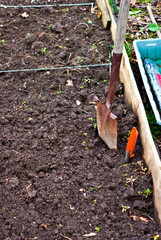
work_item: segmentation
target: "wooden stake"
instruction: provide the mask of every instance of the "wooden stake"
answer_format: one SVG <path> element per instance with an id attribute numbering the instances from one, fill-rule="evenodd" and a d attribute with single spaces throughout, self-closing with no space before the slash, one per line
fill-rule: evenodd
<path id="1" fill-rule="evenodd" d="M 156 24 L 157 26 L 157 24 L 154 17 L 150 6 L 147 6 L 147 10 L 150 18 L 152 22 Z M 160 39 L 161 37 L 161 33 L 158 29 L 157 34 L 157 35 Z"/>

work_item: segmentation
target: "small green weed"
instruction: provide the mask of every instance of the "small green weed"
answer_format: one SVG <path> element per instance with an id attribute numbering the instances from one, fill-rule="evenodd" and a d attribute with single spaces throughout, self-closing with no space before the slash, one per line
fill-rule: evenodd
<path id="1" fill-rule="evenodd" d="M 61 86 L 60 84 L 57 92 L 57 94 L 61 94 Z"/>
<path id="2" fill-rule="evenodd" d="M 84 82 L 86 83 L 90 83 L 91 81 L 91 79 L 86 76 L 84 78 Z"/>
<path id="3" fill-rule="evenodd" d="M 1 41 L 2 46 L 4 44 L 5 40 L 3 38 Z"/>
<path id="4" fill-rule="evenodd" d="M 93 126 L 96 130 L 97 128 L 97 124 L 96 122 Z"/>
<path id="5" fill-rule="evenodd" d="M 23 104 L 25 108 L 29 107 L 27 106 L 27 102 L 25 101 L 21 104 Z"/>
<path id="6" fill-rule="evenodd" d="M 132 45 L 131 44 L 127 42 L 126 44 L 125 42 L 125 47 L 127 54 L 129 58 L 130 61 L 132 59 L 131 55 L 133 50 L 132 47 Z"/>
<path id="7" fill-rule="evenodd" d="M 131 131 L 128 131 L 126 135 L 126 137 L 125 135 L 122 139 L 123 141 L 128 140 L 130 135 Z"/>
<path id="8" fill-rule="evenodd" d="M 46 47 L 45 48 L 44 47 L 42 51 L 45 55 L 47 48 Z"/>
<path id="9" fill-rule="evenodd" d="M 77 58 L 77 63 L 80 64 L 84 62 L 84 58 L 82 56 L 82 59 L 79 55 Z"/>
<path id="10" fill-rule="evenodd" d="M 158 25 L 154 23 L 150 24 L 147 28 L 152 32 L 155 32 L 159 30 L 160 29 L 159 25 Z"/>
<path id="11" fill-rule="evenodd" d="M 96 226 L 95 231 L 100 232 L 100 228 L 98 226 L 97 228 Z"/>
<path id="12" fill-rule="evenodd" d="M 87 119 L 93 122 L 93 118 L 92 118 Z"/>
<path id="13" fill-rule="evenodd" d="M 42 92 L 40 92 L 39 97 L 40 98 L 42 98 Z"/>
<path id="14" fill-rule="evenodd" d="M 87 136 L 87 133 L 83 133 L 82 136 Z"/>
<path id="15" fill-rule="evenodd" d="M 94 45 L 93 43 L 92 48 L 94 49 L 95 53 L 98 53 L 98 49 L 95 43 Z"/>
<path id="16" fill-rule="evenodd" d="M 138 193 L 140 196 L 143 192 L 142 191 L 138 191 Z"/>
<path id="17" fill-rule="evenodd" d="M 125 206 L 121 204 L 122 210 L 122 212 L 124 212 L 128 210 L 129 209 L 131 208 L 129 206 Z"/>
<path id="18" fill-rule="evenodd" d="M 92 22 L 89 18 L 88 23 L 88 24 L 92 24 Z"/>
<path id="19" fill-rule="evenodd" d="M 149 189 L 145 189 L 144 191 L 146 198 L 152 194 L 152 191 Z"/>
<path id="20" fill-rule="evenodd" d="M 161 126 L 160 126 L 157 124 L 154 116 L 148 108 L 146 108 L 146 113 L 150 128 L 153 139 L 157 139 L 157 138 L 161 133 Z"/>
<path id="21" fill-rule="evenodd" d="M 138 3 L 146 4 L 151 2 L 153 0 L 137 0 Z"/>
<path id="22" fill-rule="evenodd" d="M 159 239 L 159 235 L 160 237 L 159 233 L 158 235 L 153 236 L 153 239 L 155 240 Z"/>
<path id="23" fill-rule="evenodd" d="M 119 166 L 120 168 L 123 167 L 127 166 L 127 164 L 123 164 Z"/>

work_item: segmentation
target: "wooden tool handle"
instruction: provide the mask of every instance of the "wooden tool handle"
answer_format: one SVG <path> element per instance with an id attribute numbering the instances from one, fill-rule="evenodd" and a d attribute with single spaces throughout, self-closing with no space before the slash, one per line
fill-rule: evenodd
<path id="1" fill-rule="evenodd" d="M 118 20 L 116 34 L 114 44 L 114 50 L 113 48 L 114 53 L 121 54 L 123 52 L 123 48 L 126 32 L 127 25 L 129 12 L 130 2 L 132 1 L 128 0 L 122 0 L 121 3 L 120 7 Z"/>
<path id="2" fill-rule="evenodd" d="M 121 3 L 119 14 L 117 27 L 115 39 L 114 44 L 113 55 L 111 72 L 109 88 L 106 104 L 108 109 L 110 109 L 114 99 L 115 95 L 117 82 L 119 75 L 119 71 L 122 57 L 124 41 L 125 39 L 126 30 L 128 19 L 129 9 L 131 0 L 122 0 Z"/>

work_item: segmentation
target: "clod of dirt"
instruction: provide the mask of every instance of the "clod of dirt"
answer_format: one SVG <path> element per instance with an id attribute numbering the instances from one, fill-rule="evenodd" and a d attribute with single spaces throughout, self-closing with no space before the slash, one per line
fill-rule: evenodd
<path id="1" fill-rule="evenodd" d="M 88 176 L 88 180 L 90 180 L 94 179 L 94 175 L 91 173 L 89 173 Z"/>
<path id="2" fill-rule="evenodd" d="M 30 35 L 26 35 L 26 37 L 24 41 L 26 45 L 30 45 L 28 46 L 32 45 L 32 43 L 36 41 L 37 37 L 33 34 L 28 34 Z"/>
<path id="3" fill-rule="evenodd" d="M 85 102 L 86 99 L 88 94 L 87 91 L 88 90 L 83 89 L 85 90 L 81 90 L 80 93 L 80 97 L 82 102 Z"/>
<path id="4" fill-rule="evenodd" d="M 19 179 L 16 177 L 12 177 L 9 181 L 9 186 L 12 188 L 14 188 L 19 185 Z"/>
<path id="5" fill-rule="evenodd" d="M 32 49 L 37 50 L 41 50 L 44 46 L 44 44 L 43 43 L 39 41 L 35 41 L 32 45 L 32 47 L 31 45 Z"/>
<path id="6" fill-rule="evenodd" d="M 34 198 L 36 196 L 37 192 L 37 190 L 32 190 L 28 191 L 28 193 L 30 198 Z"/>
<path id="7" fill-rule="evenodd" d="M 62 59 L 66 57 L 67 56 L 66 52 L 62 52 L 57 56 Z"/>
<path id="8" fill-rule="evenodd" d="M 55 32 L 60 33 L 62 32 L 62 26 L 60 22 L 57 22 L 54 24 L 49 25 L 51 26 L 51 30 Z"/>

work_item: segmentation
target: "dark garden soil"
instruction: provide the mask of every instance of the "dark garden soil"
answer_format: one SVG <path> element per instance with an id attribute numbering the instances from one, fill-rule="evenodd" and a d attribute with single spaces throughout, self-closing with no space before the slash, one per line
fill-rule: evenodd
<path id="1" fill-rule="evenodd" d="M 154 218 L 152 186 L 152 179 L 142 157 L 142 147 L 139 139 L 135 149 L 136 156 L 129 162 L 125 163 L 125 152 L 128 136 L 133 126 L 137 126 L 137 119 L 123 98 L 123 86 L 119 84 L 112 110 L 118 117 L 118 151 L 109 150 L 99 137 L 96 128 L 96 109 L 92 98 L 96 95 L 105 101 L 109 76 L 109 66 L 79 69 L 6 73 L 1 73 L 0 78 L 0 191 L 0 240 L 36 239 L 40 240 L 87 239 L 105 240 L 110 239 L 153 239 L 161 236 L 161 231 Z M 96 14 L 91 15 L 89 7 L 68 7 L 66 8 L 17 9 L 0 9 L 0 48 L 1 70 L 39 68 L 43 67 L 66 66 L 109 63 L 109 47 L 112 43 L 110 31 L 105 31 Z"/>

